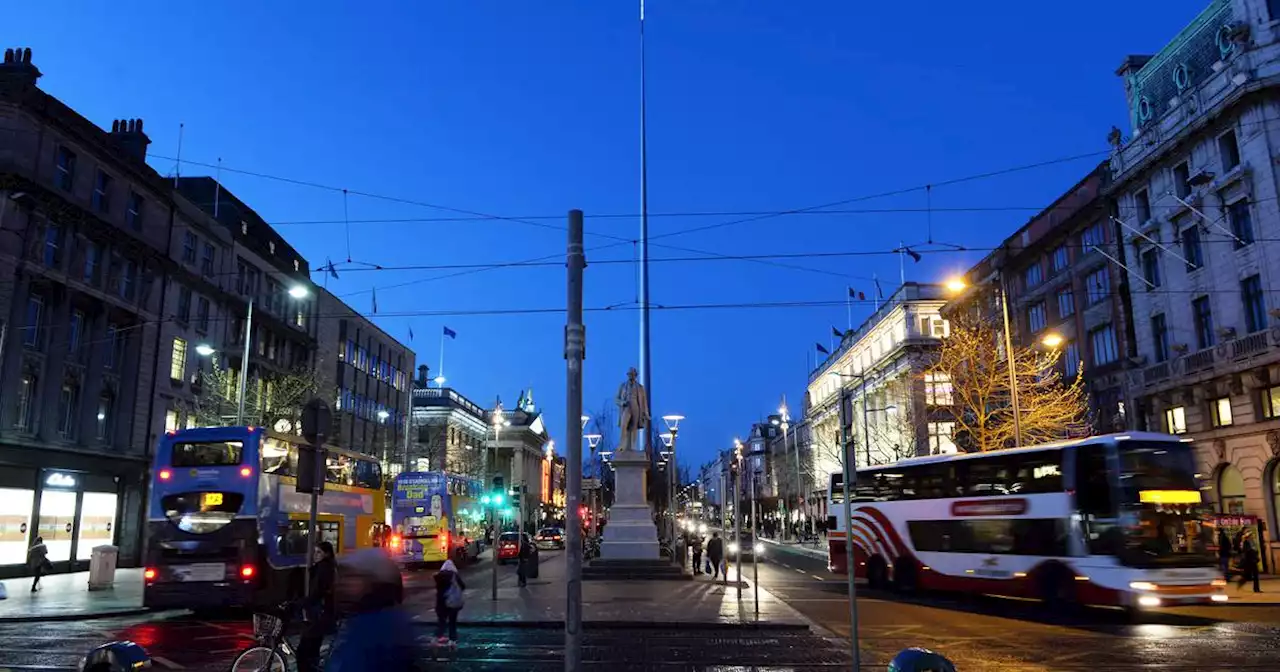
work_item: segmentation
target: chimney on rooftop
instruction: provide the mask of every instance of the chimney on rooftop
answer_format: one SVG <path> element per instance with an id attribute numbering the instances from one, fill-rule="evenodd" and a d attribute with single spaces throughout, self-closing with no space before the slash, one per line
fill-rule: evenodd
<path id="1" fill-rule="evenodd" d="M 112 121 L 111 136 L 118 146 L 128 154 L 141 161 L 145 161 L 147 148 L 151 141 L 144 132 L 142 119 L 122 119 Z"/>
<path id="2" fill-rule="evenodd" d="M 1136 117 L 1132 113 L 1138 101 L 1135 100 L 1136 91 L 1134 89 L 1133 78 L 1151 59 L 1152 55 L 1128 55 L 1114 73 L 1123 79 L 1125 88 L 1127 106 L 1131 112 L 1132 121 L 1135 132 L 1138 126 Z M 1157 101 L 1151 101 L 1154 105 Z"/>
<path id="3" fill-rule="evenodd" d="M 424 364 L 418 366 L 418 378 L 416 387 L 420 389 L 426 389 L 428 386 L 428 375 L 429 367 Z"/>
<path id="4" fill-rule="evenodd" d="M 11 89 L 21 89 L 35 86 L 37 79 L 42 75 L 32 62 L 32 52 L 30 48 L 6 48 L 4 54 L 3 62 L 0 66 L 0 88 Z"/>

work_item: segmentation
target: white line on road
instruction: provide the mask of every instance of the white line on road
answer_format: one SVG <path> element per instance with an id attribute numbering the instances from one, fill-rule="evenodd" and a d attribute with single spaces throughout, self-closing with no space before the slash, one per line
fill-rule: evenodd
<path id="1" fill-rule="evenodd" d="M 152 655 L 150 659 L 169 669 L 185 669 L 185 666 L 176 663 L 164 657 Z"/>
<path id="2" fill-rule="evenodd" d="M 811 574 L 812 577 L 818 580 L 822 581 L 826 580 L 824 578 L 815 574 Z"/>
<path id="3" fill-rule="evenodd" d="M 797 568 L 791 568 L 798 572 L 803 574 L 806 573 L 805 570 Z"/>

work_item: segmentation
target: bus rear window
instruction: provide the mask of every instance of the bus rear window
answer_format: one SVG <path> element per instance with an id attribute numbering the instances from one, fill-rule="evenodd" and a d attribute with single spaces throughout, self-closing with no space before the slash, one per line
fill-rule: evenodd
<path id="1" fill-rule="evenodd" d="M 205 442 L 201 443 L 187 442 L 174 444 L 172 450 L 171 467 L 232 466 L 241 464 L 243 453 L 243 443 L 239 441 L 226 441 L 224 442 Z"/>
<path id="2" fill-rule="evenodd" d="M 245 497 L 242 493 L 210 491 L 212 492 L 191 492 L 164 496 L 161 501 L 166 517 L 182 531 L 195 534 L 205 534 L 216 531 L 224 527 L 233 520 L 242 507 Z"/>

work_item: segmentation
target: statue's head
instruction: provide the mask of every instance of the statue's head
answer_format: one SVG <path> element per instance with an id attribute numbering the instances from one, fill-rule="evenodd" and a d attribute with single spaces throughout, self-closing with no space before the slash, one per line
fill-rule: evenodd
<path id="1" fill-rule="evenodd" d="M 637 377 L 638 373 L 637 369 L 635 367 L 631 367 L 628 371 L 628 380 L 631 382 L 635 382 Z"/>

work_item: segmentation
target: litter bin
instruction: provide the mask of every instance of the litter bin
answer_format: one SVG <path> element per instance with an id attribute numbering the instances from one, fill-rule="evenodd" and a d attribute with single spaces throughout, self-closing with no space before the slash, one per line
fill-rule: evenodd
<path id="1" fill-rule="evenodd" d="M 91 554 L 88 585 L 89 590 L 103 590 L 113 588 L 114 577 L 118 558 L 118 547 L 110 545 L 101 545 L 93 548 Z"/>

